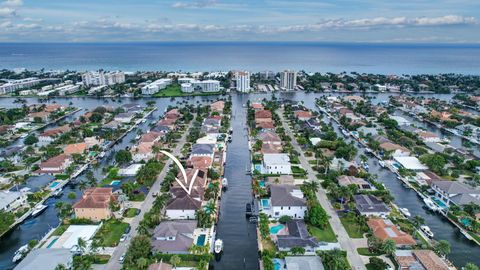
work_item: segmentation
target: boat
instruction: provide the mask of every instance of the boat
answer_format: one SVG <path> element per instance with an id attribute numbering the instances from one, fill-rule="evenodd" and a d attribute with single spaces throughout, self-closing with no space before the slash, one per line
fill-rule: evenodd
<path id="1" fill-rule="evenodd" d="M 424 203 L 426 204 L 427 208 L 433 211 L 438 211 L 438 207 L 435 204 L 430 198 L 427 197 L 423 199 Z"/>
<path id="2" fill-rule="evenodd" d="M 26 138 L 28 135 L 28 133 L 24 133 L 19 137 L 22 138 Z"/>
<path id="3" fill-rule="evenodd" d="M 26 254 L 29 250 L 28 244 L 26 244 L 22 246 L 14 253 L 14 256 L 12 260 L 14 263 L 22 259 Z"/>
<path id="4" fill-rule="evenodd" d="M 411 217 L 411 215 L 408 209 L 406 208 L 399 208 L 399 211 L 407 217 Z"/>
<path id="5" fill-rule="evenodd" d="M 366 171 L 369 171 L 369 165 L 366 163 L 365 164 L 364 162 L 363 167 Z"/>
<path id="6" fill-rule="evenodd" d="M 373 153 L 373 151 L 369 148 L 365 148 L 365 151 L 368 153 Z"/>
<path id="7" fill-rule="evenodd" d="M 100 158 L 103 158 L 105 156 L 105 152 L 102 151 L 99 155 Z"/>
<path id="8" fill-rule="evenodd" d="M 227 178 L 223 178 L 222 181 L 222 187 L 226 189 L 228 186 L 228 182 Z"/>
<path id="9" fill-rule="evenodd" d="M 385 162 L 382 160 L 381 161 L 380 159 L 379 164 L 383 169 L 385 166 Z"/>
<path id="10" fill-rule="evenodd" d="M 460 232 L 469 240 L 473 240 L 473 237 L 466 231 L 462 229 L 460 229 Z"/>
<path id="11" fill-rule="evenodd" d="M 220 254 L 222 252 L 223 248 L 223 241 L 220 239 L 216 239 L 214 245 L 214 250 L 216 254 Z"/>
<path id="12" fill-rule="evenodd" d="M 350 136 L 349 132 L 347 130 L 343 129 L 341 129 L 341 131 L 344 135 L 348 137 L 349 136 Z"/>
<path id="13" fill-rule="evenodd" d="M 62 188 L 60 188 L 56 189 L 53 193 L 54 198 L 55 197 L 59 197 L 60 196 L 62 192 Z"/>
<path id="14" fill-rule="evenodd" d="M 421 231 L 426 234 L 429 238 L 433 238 L 434 236 L 433 232 L 432 232 L 428 226 L 424 225 L 420 227 Z"/>
<path id="15" fill-rule="evenodd" d="M 49 206 L 47 205 L 40 204 L 36 206 L 35 207 L 32 212 L 32 216 L 34 217 L 38 215 L 44 211 L 44 210 Z"/>

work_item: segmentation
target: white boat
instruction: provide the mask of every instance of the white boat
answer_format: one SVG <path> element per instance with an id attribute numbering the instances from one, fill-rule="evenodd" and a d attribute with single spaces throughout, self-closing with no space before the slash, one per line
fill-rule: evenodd
<path id="1" fill-rule="evenodd" d="M 424 225 L 419 228 L 423 231 L 421 232 L 424 232 L 429 238 L 433 238 L 434 236 L 433 232 L 432 232 L 428 226 Z"/>
<path id="2" fill-rule="evenodd" d="M 53 196 L 57 197 L 61 195 L 62 189 L 63 188 L 59 188 L 57 189 L 53 192 Z"/>
<path id="3" fill-rule="evenodd" d="M 29 250 L 28 244 L 26 244 L 22 246 L 14 253 L 14 257 L 12 258 L 12 262 L 14 262 L 14 263 L 22 259 Z"/>
<path id="4" fill-rule="evenodd" d="M 366 148 L 365 151 L 368 153 L 373 153 L 373 152 L 370 148 Z"/>
<path id="5" fill-rule="evenodd" d="M 348 137 L 349 136 L 350 136 L 349 132 L 347 130 L 343 129 L 341 129 L 341 131 L 344 135 Z"/>
<path id="6" fill-rule="evenodd" d="M 105 152 L 102 151 L 99 155 L 100 158 L 103 158 L 105 156 Z"/>
<path id="7" fill-rule="evenodd" d="M 216 239 L 214 243 L 214 251 L 216 254 L 220 254 L 222 252 L 223 248 L 223 241 L 220 239 Z"/>
<path id="8" fill-rule="evenodd" d="M 222 181 L 222 186 L 223 188 L 227 188 L 228 186 L 228 182 L 227 178 L 223 178 Z"/>
<path id="9" fill-rule="evenodd" d="M 411 217 L 411 215 L 408 209 L 406 208 L 399 208 L 399 211 L 407 217 Z"/>
<path id="10" fill-rule="evenodd" d="M 385 162 L 382 160 L 381 161 L 380 159 L 379 164 L 383 169 L 385 166 Z"/>
<path id="11" fill-rule="evenodd" d="M 32 216 L 34 217 L 38 215 L 45 210 L 48 206 L 49 205 L 38 204 L 40 205 L 38 205 L 34 208 L 32 212 Z"/>
<path id="12" fill-rule="evenodd" d="M 367 171 L 369 171 L 369 166 L 366 162 L 364 165 L 363 163 L 363 168 Z"/>
<path id="13" fill-rule="evenodd" d="M 26 138 L 28 135 L 28 133 L 25 133 L 21 135 L 20 138 Z"/>
<path id="14" fill-rule="evenodd" d="M 466 231 L 462 229 L 460 229 L 460 232 L 469 240 L 473 240 L 473 237 Z"/>
<path id="15" fill-rule="evenodd" d="M 427 197 L 423 199 L 424 203 L 426 204 L 427 208 L 433 211 L 438 211 L 438 207 L 435 204 L 430 198 Z"/>

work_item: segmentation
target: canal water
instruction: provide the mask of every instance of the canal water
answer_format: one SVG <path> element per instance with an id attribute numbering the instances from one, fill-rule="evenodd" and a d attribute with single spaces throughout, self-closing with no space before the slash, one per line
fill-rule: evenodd
<path id="1" fill-rule="evenodd" d="M 272 94 L 233 95 L 232 121 L 233 133 L 233 140 L 228 149 L 225 175 L 229 181 L 229 190 L 222 195 L 220 218 L 218 225 L 218 236 L 224 240 L 224 252 L 220 260 L 212 265 L 217 269 L 258 269 L 258 260 L 255 229 L 255 225 L 249 224 L 245 218 L 245 204 L 251 200 L 251 178 L 245 174 L 247 164 L 251 163 L 247 144 L 246 117 L 246 109 L 242 107 L 248 100 L 252 101 L 271 98 Z M 370 159 L 369 163 L 371 172 L 379 175 L 379 181 L 384 183 L 391 191 L 398 206 L 408 208 L 412 214 L 422 216 L 435 234 L 436 239 L 447 239 L 453 248 L 449 258 L 455 265 L 460 266 L 471 261 L 480 266 L 480 247 L 467 240 L 447 221 L 439 215 L 430 213 L 422 207 L 423 203 L 412 190 L 404 188 L 392 173 L 379 167 L 376 160 Z M 77 185 L 69 184 L 64 189 L 63 195 L 59 198 L 51 198 L 46 203 L 50 205 L 46 211 L 36 218 L 30 218 L 0 239 L 0 269 L 10 269 L 15 266 L 11 262 L 14 252 L 20 247 L 32 239 L 40 239 L 52 228 L 57 226 L 59 222 L 57 211 L 54 206 L 56 201 L 66 201 L 72 203 L 76 200 L 67 199 L 68 193 L 73 192 L 77 194 L 77 198 L 82 194 Z M 149 98 L 136 99 L 130 98 L 123 98 L 118 102 L 111 99 L 86 98 L 58 98 L 50 99 L 48 103 L 55 102 L 59 104 L 67 105 L 71 102 L 77 107 L 89 110 L 101 105 L 119 106 L 128 103 L 135 103 L 144 104 L 151 100 L 155 101 L 158 110 L 154 112 L 147 122 L 140 125 L 141 130 L 148 130 L 148 123 L 162 115 L 166 108 L 170 105 L 196 104 L 211 102 L 223 97 L 209 96 L 202 97 L 164 98 L 153 99 Z M 315 99 L 324 94 L 298 92 L 290 93 L 275 94 L 276 98 L 288 99 L 304 103 L 306 107 L 316 111 Z M 98 168 L 94 168 L 94 173 L 99 181 L 103 175 L 101 168 L 112 162 L 115 151 L 125 148 L 136 135 L 135 130 L 130 133 L 105 156 Z M 15 104 L 11 98 L 0 98 L 0 107 L 8 108 L 22 105 Z M 393 94 L 385 93 L 374 95 L 372 102 L 377 103 L 387 100 Z M 422 95 L 450 101 L 453 95 Z M 39 103 L 37 98 L 26 98 L 27 104 Z M 76 182 L 86 177 L 81 174 Z"/>

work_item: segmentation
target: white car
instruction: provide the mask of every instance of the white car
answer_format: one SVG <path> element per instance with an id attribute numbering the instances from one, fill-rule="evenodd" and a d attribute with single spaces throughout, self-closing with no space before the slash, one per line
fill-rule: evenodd
<path id="1" fill-rule="evenodd" d="M 123 242 L 127 239 L 127 235 L 125 234 L 123 234 L 120 239 L 120 240 L 118 241 Z"/>
<path id="2" fill-rule="evenodd" d="M 125 258 L 125 252 L 124 255 L 123 253 L 119 259 L 119 262 L 122 263 L 123 263 L 123 262 Z"/>

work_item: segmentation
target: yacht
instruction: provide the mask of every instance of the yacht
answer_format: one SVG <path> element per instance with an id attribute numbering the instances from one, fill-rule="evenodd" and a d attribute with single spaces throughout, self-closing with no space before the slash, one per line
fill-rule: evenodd
<path id="1" fill-rule="evenodd" d="M 62 188 L 60 188 L 56 189 L 53 193 L 54 198 L 55 197 L 59 197 L 60 196 L 62 192 Z"/>
<path id="2" fill-rule="evenodd" d="M 223 178 L 222 181 L 222 186 L 225 190 L 228 186 L 228 182 L 227 178 Z"/>
<path id="3" fill-rule="evenodd" d="M 38 215 L 44 211 L 48 206 L 46 205 L 40 204 L 36 206 L 35 207 L 32 212 L 32 216 L 34 217 Z"/>
<path id="4" fill-rule="evenodd" d="M 350 135 L 348 131 L 344 129 L 341 129 L 341 132 L 347 137 L 351 136 Z"/>
<path id="5" fill-rule="evenodd" d="M 460 232 L 469 240 L 473 240 L 473 237 L 466 231 L 462 229 L 460 229 Z"/>
<path id="6" fill-rule="evenodd" d="M 399 208 L 399 211 L 407 217 L 411 217 L 411 215 L 408 209 L 406 208 Z"/>
<path id="7" fill-rule="evenodd" d="M 433 232 L 432 232 L 428 226 L 424 225 L 420 227 L 421 231 L 426 234 L 429 238 L 433 238 L 434 236 Z"/>
<path id="8" fill-rule="evenodd" d="M 385 166 L 385 162 L 382 160 L 381 161 L 380 159 L 379 164 L 383 169 Z"/>
<path id="9" fill-rule="evenodd" d="M 14 256 L 12 260 L 14 263 L 22 259 L 26 254 L 29 250 L 28 244 L 26 244 L 22 246 L 14 253 Z"/>
<path id="10" fill-rule="evenodd" d="M 424 203 L 426 204 L 427 208 L 433 211 L 438 211 L 438 207 L 435 204 L 430 198 L 427 197 L 423 199 Z"/>
<path id="11" fill-rule="evenodd" d="M 222 252 L 223 248 L 223 241 L 220 239 L 216 239 L 214 243 L 214 248 L 215 254 L 220 254 Z"/>
<path id="12" fill-rule="evenodd" d="M 369 170 L 369 166 L 366 162 L 365 164 L 364 162 L 363 167 L 365 170 L 366 171 L 368 172 Z"/>

